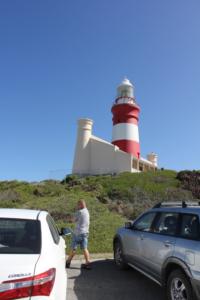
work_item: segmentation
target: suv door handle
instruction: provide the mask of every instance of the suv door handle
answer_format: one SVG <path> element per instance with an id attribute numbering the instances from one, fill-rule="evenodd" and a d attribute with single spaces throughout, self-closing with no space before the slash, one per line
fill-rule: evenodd
<path id="1" fill-rule="evenodd" d="M 173 241 L 168 240 L 164 241 L 164 243 L 165 247 L 169 247 L 175 244 L 175 242 Z"/>

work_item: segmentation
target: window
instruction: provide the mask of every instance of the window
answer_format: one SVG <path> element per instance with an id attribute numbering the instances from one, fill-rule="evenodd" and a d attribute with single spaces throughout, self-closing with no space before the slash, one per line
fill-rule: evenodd
<path id="1" fill-rule="evenodd" d="M 132 167 L 135 169 L 139 168 L 138 167 L 138 165 L 137 160 L 133 159 Z"/>
<path id="2" fill-rule="evenodd" d="M 57 243 L 58 245 L 60 238 L 59 232 L 56 225 L 55 224 L 55 223 L 50 215 L 47 215 L 47 221 L 52 237 L 56 245 Z"/>
<path id="3" fill-rule="evenodd" d="M 189 239 L 198 240 L 199 240 L 200 236 L 199 229 L 200 231 L 199 224 L 199 219 L 197 215 L 189 214 L 183 214 L 182 216 L 181 231 L 180 233 L 181 237 Z"/>
<path id="4" fill-rule="evenodd" d="M 142 171 L 143 171 L 143 167 L 142 163 L 139 163 L 139 170 Z"/>
<path id="5" fill-rule="evenodd" d="M 157 233 L 163 234 L 166 235 L 176 235 L 177 231 L 178 223 L 179 214 L 177 213 L 161 213 L 160 217 L 155 227 L 154 231 Z"/>
<path id="6" fill-rule="evenodd" d="M 152 224 L 156 214 L 155 212 L 151 212 L 153 213 L 148 213 L 144 215 L 138 220 L 134 223 L 134 229 L 137 230 L 148 232 L 152 231 L 151 230 Z"/>
<path id="7" fill-rule="evenodd" d="M 12 219 L 7 218 L 0 218 L 0 254 L 4 253 L 5 254 L 39 254 L 41 250 L 41 233 L 40 222 L 37 220 Z"/>

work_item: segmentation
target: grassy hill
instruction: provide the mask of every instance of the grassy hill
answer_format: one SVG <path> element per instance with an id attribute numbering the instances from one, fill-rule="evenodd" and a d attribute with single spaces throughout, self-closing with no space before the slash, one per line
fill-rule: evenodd
<path id="1" fill-rule="evenodd" d="M 151 172 L 136 174 L 125 173 L 115 176 L 90 176 L 81 178 L 73 175 L 67 176 L 62 182 L 49 180 L 33 183 L 14 181 L 0 181 L 0 207 L 43 209 L 49 211 L 56 221 L 59 227 L 68 226 L 73 228 L 73 224 L 70 223 L 70 215 L 74 213 L 77 201 L 80 199 L 85 199 L 91 215 L 90 240 L 89 248 L 92 253 L 103 252 L 112 252 L 112 239 L 115 232 L 116 228 L 123 225 L 126 219 L 134 218 L 140 213 L 152 206 L 156 203 L 161 201 L 182 200 L 193 199 L 192 190 L 190 192 L 188 185 L 186 190 L 176 172 L 164 170 L 164 171 Z"/>

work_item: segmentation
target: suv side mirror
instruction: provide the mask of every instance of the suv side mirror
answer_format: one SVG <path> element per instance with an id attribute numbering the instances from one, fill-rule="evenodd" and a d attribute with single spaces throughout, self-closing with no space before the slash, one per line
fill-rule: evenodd
<path id="1" fill-rule="evenodd" d="M 134 222 L 133 221 L 129 221 L 125 223 L 125 228 L 128 229 L 132 229 L 133 228 L 133 224 Z"/>
<path id="2" fill-rule="evenodd" d="M 72 230 L 69 228 L 61 228 L 60 235 L 68 236 L 72 234 Z"/>

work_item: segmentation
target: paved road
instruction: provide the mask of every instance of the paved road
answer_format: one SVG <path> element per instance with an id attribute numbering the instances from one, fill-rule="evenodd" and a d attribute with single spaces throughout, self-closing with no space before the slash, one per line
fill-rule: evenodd
<path id="1" fill-rule="evenodd" d="M 132 269 L 125 271 L 121 271 L 117 269 L 112 259 L 101 259 L 93 262 L 92 264 L 93 268 L 89 271 L 80 269 L 80 261 L 73 261 L 70 269 L 68 269 L 68 299 L 71 300 L 163 300 L 165 299 L 163 290 L 156 284 L 139 273 Z"/>

